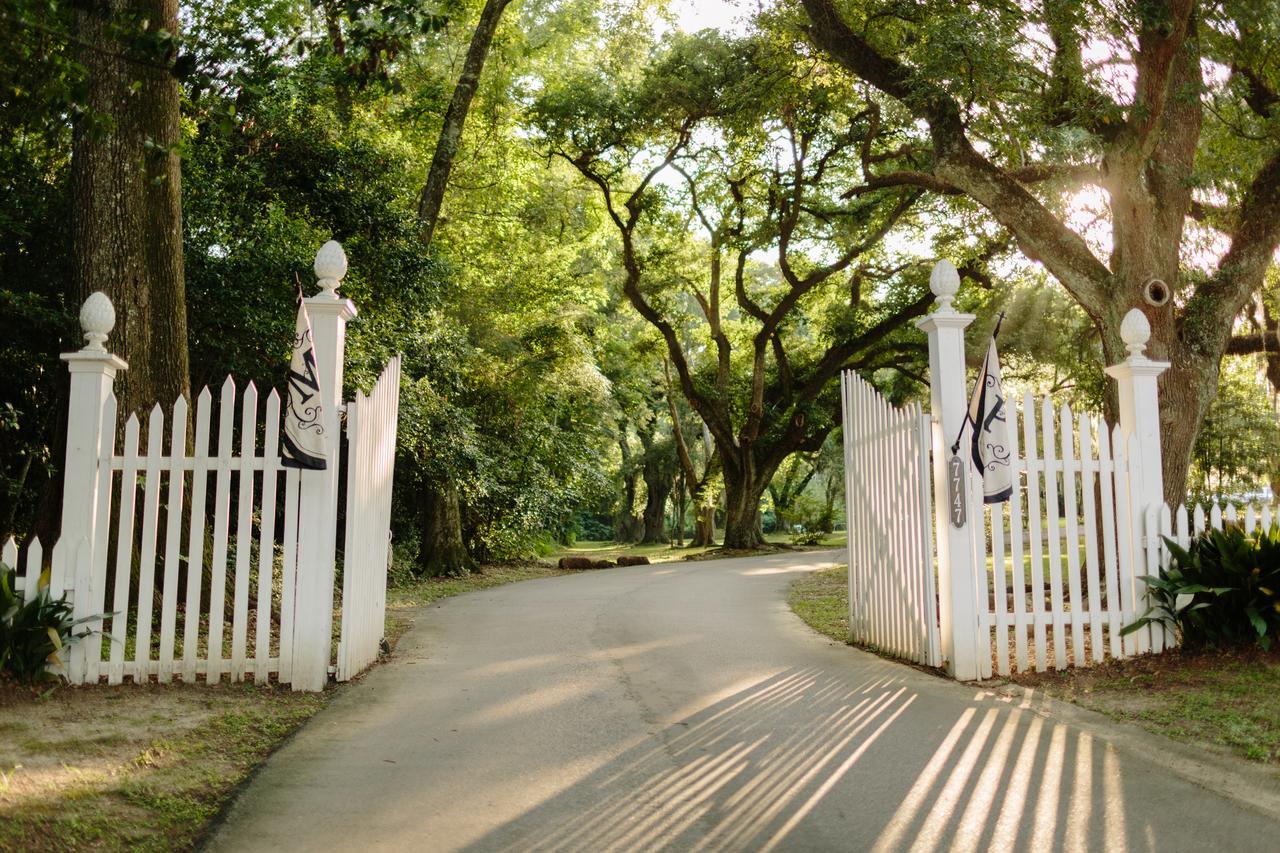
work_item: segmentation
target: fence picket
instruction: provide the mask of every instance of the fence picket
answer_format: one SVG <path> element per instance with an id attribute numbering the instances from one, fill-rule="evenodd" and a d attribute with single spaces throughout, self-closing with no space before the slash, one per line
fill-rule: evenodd
<path id="1" fill-rule="evenodd" d="M 1089 617 L 1090 660 L 1096 664 L 1104 658 L 1103 616 L 1098 559 L 1097 517 L 1095 495 L 1099 466 L 1092 420 L 1082 411 L 1077 418 L 1077 431 L 1080 449 L 1081 481 L 1085 556 L 1084 564 L 1087 605 Z M 1079 663 L 1087 662 L 1082 650 L 1077 659 Z"/>
<path id="2" fill-rule="evenodd" d="M 274 582 L 276 494 L 278 474 L 280 467 L 279 451 L 280 397 L 274 389 L 268 394 L 265 415 L 259 546 L 259 561 L 256 612 L 255 641 L 255 684 L 268 682 L 271 639 L 272 598 Z"/>
<path id="3" fill-rule="evenodd" d="M 246 673 L 246 651 L 248 612 L 248 596 L 251 566 L 252 521 L 255 487 L 255 477 L 252 464 L 255 451 L 258 408 L 256 386 L 251 381 L 246 387 L 243 395 L 240 429 L 241 451 L 237 460 L 238 478 L 237 527 L 236 525 L 231 662 L 231 682 L 243 681 Z"/>
<path id="4" fill-rule="evenodd" d="M 215 514 L 212 535 L 212 568 L 210 580 L 206 679 L 206 683 L 219 683 L 223 669 L 223 642 L 225 618 L 225 601 L 228 552 L 233 426 L 236 390 L 232 379 L 229 375 L 221 388 L 219 404 L 218 452 L 215 499 Z"/>
<path id="5" fill-rule="evenodd" d="M 199 657 L 200 602 L 202 593 L 205 535 L 206 493 L 210 460 L 208 454 L 210 414 L 212 398 L 209 389 L 204 387 L 197 399 L 192 471 L 192 484 L 188 538 L 188 554 L 186 564 L 186 598 L 184 612 L 182 676 L 185 683 L 194 683 L 196 679 L 197 661 Z"/>
<path id="6" fill-rule="evenodd" d="M 35 536 L 27 543 L 26 564 L 26 581 L 23 601 L 30 601 L 39 591 L 39 581 L 43 571 L 43 547 L 39 538 Z M 18 568 L 15 555 L 15 562 L 9 565 L 17 572 Z M 9 542 L 13 541 L 11 536 Z"/>
<path id="7" fill-rule="evenodd" d="M 163 566 L 162 596 L 157 679 L 161 684 L 172 680 L 174 659 L 177 595 L 180 568 L 181 524 L 183 513 L 185 473 L 187 404 L 185 398 L 180 396 L 175 402 L 172 411 L 170 441 L 170 462 L 168 478 L 168 501 L 166 512 L 165 556 Z"/>
<path id="8" fill-rule="evenodd" d="M 1028 626 L 1026 622 L 1027 602 L 1026 578 L 1027 574 L 1024 562 L 1023 522 L 1022 507 L 1025 491 L 1032 480 L 1025 461 L 1019 451 L 1020 407 L 1015 403 L 1009 407 L 1010 416 L 1008 430 L 1014 490 L 1009 502 L 1010 538 L 1010 553 L 1012 566 L 1013 608 L 1013 624 L 1016 666 L 1020 674 L 1028 670 Z"/>
<path id="9" fill-rule="evenodd" d="M 1058 470 L 1061 464 L 1057 454 L 1053 406 L 1047 397 L 1042 399 L 1041 424 L 1043 432 L 1046 493 L 1045 497 L 1050 596 L 1054 642 L 1055 667 L 1060 671 L 1066 668 L 1067 655 L 1062 587 L 1062 562 L 1061 558 L 1062 538 L 1059 510 Z"/>
<path id="10" fill-rule="evenodd" d="M 1079 545 L 1081 538 L 1079 527 L 1079 504 L 1077 496 L 1077 473 L 1083 481 L 1083 469 L 1076 459 L 1074 430 L 1075 420 L 1070 408 L 1064 404 L 1059 412 L 1062 447 L 1063 473 L 1062 486 L 1064 498 L 1066 564 L 1068 573 L 1067 584 L 1067 603 L 1071 618 L 1071 659 L 1080 665 L 1086 662 L 1084 650 L 1084 619 L 1086 611 L 1082 597 Z M 1084 457 L 1083 443 L 1085 439 L 1081 433 L 1082 448 L 1079 456 Z"/>
<path id="11" fill-rule="evenodd" d="M 1044 579 L 1043 544 L 1041 524 L 1039 475 L 1042 467 L 1037 457 L 1038 444 L 1034 400 L 1030 392 L 1026 392 L 1023 405 L 1024 419 L 1024 450 L 1028 472 L 1027 489 L 1031 552 L 1031 595 L 1036 671 L 1047 670 L 1047 654 L 1046 627 L 1044 619 Z M 1047 478 L 1048 469 L 1046 461 L 1043 467 Z"/>
<path id="12" fill-rule="evenodd" d="M 114 476 L 112 460 L 117 427 L 117 398 L 111 393 L 103 403 L 102 426 L 97 464 L 99 469 L 97 511 L 94 529 L 94 541 L 91 547 L 91 576 L 89 588 L 81 602 L 79 612 L 84 612 L 93 617 L 83 626 L 86 637 L 72 653 L 82 661 L 85 683 L 95 684 L 99 682 L 102 668 L 102 647 L 103 613 L 106 606 L 106 593 Z"/>
<path id="13" fill-rule="evenodd" d="M 131 414 L 126 423 L 123 455 L 121 460 L 120 499 L 116 539 L 117 547 L 114 565 L 113 596 L 111 627 L 108 637 L 109 647 L 108 683 L 113 685 L 122 683 L 124 670 L 124 658 L 128 633 L 129 598 L 135 531 L 135 517 L 139 464 L 139 422 L 136 414 Z"/>
<path id="14" fill-rule="evenodd" d="M 1098 445 L 1099 465 L 1099 479 L 1102 513 L 1103 548 L 1108 636 L 1108 650 L 1113 657 L 1123 657 L 1123 641 L 1120 633 L 1123 627 L 1117 549 L 1116 497 L 1114 487 L 1117 468 L 1111 452 L 1112 434 L 1105 421 L 1099 418 L 1094 422 L 1094 431 Z"/>
<path id="15" fill-rule="evenodd" d="M 279 655 L 279 679 L 282 683 L 291 681 L 295 598 L 295 578 L 297 553 L 298 508 L 300 471 L 291 467 L 285 473 L 284 531 L 283 538 L 283 556 L 281 590 Z"/>
<path id="16" fill-rule="evenodd" d="M 161 407 L 157 404 L 153 408 L 148 421 L 147 456 L 145 468 L 144 507 L 138 586 L 139 592 L 134 659 L 131 670 L 135 681 L 148 681 L 150 671 L 153 618 L 154 583 L 162 470 L 161 465 L 164 417 Z"/>

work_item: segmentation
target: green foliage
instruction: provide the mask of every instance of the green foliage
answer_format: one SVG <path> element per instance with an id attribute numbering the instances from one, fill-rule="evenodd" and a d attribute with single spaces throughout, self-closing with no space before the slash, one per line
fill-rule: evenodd
<path id="1" fill-rule="evenodd" d="M 1253 358 L 1228 358 L 1223 361 L 1216 397 L 1210 408 L 1193 449 L 1193 463 L 1189 479 L 1192 491 L 1199 495 L 1234 495 L 1253 491 L 1280 478 L 1280 463 L 1277 459 L 1276 448 L 1280 447 L 1280 424 L 1269 392 L 1257 374 L 1256 365 Z"/>
<path id="2" fill-rule="evenodd" d="M 1268 650 L 1280 627 L 1280 525 L 1248 535 L 1241 526 L 1231 525 L 1220 531 L 1211 529 L 1197 536 L 1186 550 L 1166 538 L 1172 558 L 1170 567 L 1155 577 L 1145 577 L 1153 602 L 1146 613 L 1122 632 L 1128 634 L 1148 624 L 1159 623 L 1174 630 L 1184 646 L 1216 648 L 1254 644 Z"/>
<path id="3" fill-rule="evenodd" d="M 34 681 L 56 678 L 45 669 L 48 664 L 61 665 L 59 654 L 72 640 L 75 626 L 89 620 L 72 620 L 72 606 L 63 599 L 53 600 L 49 594 L 47 573 L 40 577 L 38 591 L 24 602 L 22 593 L 16 591 L 16 571 L 0 563 L 0 670 L 21 681 Z"/>

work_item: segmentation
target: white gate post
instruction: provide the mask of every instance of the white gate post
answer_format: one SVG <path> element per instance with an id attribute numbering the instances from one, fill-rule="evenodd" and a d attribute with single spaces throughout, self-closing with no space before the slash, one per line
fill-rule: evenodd
<path id="1" fill-rule="evenodd" d="M 347 270 L 347 260 L 340 244 L 330 240 L 317 252 L 314 267 L 321 293 L 305 300 L 312 329 L 322 409 L 327 465 L 325 471 L 300 470 L 300 481 L 292 679 L 293 690 L 319 691 L 326 686 L 330 661 L 335 575 L 336 534 L 345 336 L 346 323 L 357 315 L 354 304 L 335 292 Z"/>
<path id="2" fill-rule="evenodd" d="M 1168 362 L 1158 362 L 1146 358 L 1145 349 L 1151 334 L 1149 321 L 1141 310 L 1134 308 L 1127 313 L 1121 324 L 1120 335 L 1129 352 L 1129 357 L 1119 364 L 1105 368 L 1106 373 L 1117 382 L 1119 409 L 1119 426 L 1125 438 L 1137 435 L 1141 453 L 1140 465 L 1141 482 L 1133 484 L 1143 511 L 1152 506 L 1158 506 L 1164 502 L 1161 434 L 1157 380 L 1170 366 Z"/>
<path id="3" fill-rule="evenodd" d="M 127 369 L 127 362 L 106 350 L 104 344 L 115 323 L 115 308 L 104 292 L 90 294 L 78 316 L 87 343 L 81 350 L 60 354 L 70 373 L 70 387 L 62 505 L 60 538 L 70 550 L 67 565 L 75 565 L 75 550 L 83 539 L 94 546 L 99 484 L 98 462 L 104 429 L 114 426 L 104 424 L 105 407 L 113 392 L 114 378 L 119 371 Z M 80 578 L 55 577 L 51 578 L 51 591 L 55 593 L 68 589 L 78 589 Z"/>
<path id="4" fill-rule="evenodd" d="M 67 363 L 70 376 L 66 446 L 63 476 L 63 492 L 59 539 L 54 548 L 49 592 L 55 599 L 69 591 L 74 618 L 79 619 L 100 611 L 103 590 L 91 590 L 93 567 L 100 556 L 92 550 L 106 541 L 96 531 L 101 478 L 111 476 L 110 471 L 100 471 L 98 464 L 105 430 L 114 430 L 114 423 L 105 423 L 106 407 L 112 395 L 115 375 L 128 367 L 124 360 L 106 350 L 104 344 L 116 321 L 114 307 L 105 293 L 99 291 L 90 295 L 81 307 L 79 318 L 86 342 L 81 350 L 61 354 L 61 359 Z M 84 676 L 85 648 L 74 648 L 67 662 L 67 678 L 78 683 Z M 28 577 L 28 585 L 36 580 Z"/>
<path id="5" fill-rule="evenodd" d="M 937 263 L 930 277 L 930 286 L 937 299 L 933 313 L 916 321 L 916 325 L 927 333 L 929 346 L 935 504 L 935 527 L 937 534 L 941 647 L 950 676 L 963 681 L 977 680 L 980 676 L 976 582 L 974 516 L 981 512 L 981 507 L 967 507 L 963 524 L 958 527 L 952 523 L 947 481 L 950 446 L 963 427 L 968 406 L 965 361 L 964 330 L 976 317 L 954 311 L 951 303 L 960 285 L 958 271 L 950 261 L 942 260 Z M 963 492 L 967 501 L 969 493 L 966 485 Z"/>

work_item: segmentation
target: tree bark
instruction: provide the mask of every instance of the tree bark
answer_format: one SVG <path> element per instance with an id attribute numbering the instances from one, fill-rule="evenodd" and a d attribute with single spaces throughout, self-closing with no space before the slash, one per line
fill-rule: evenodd
<path id="1" fill-rule="evenodd" d="M 761 523 L 760 502 L 774 471 L 760 470 L 749 451 L 724 460 L 724 474 L 726 509 L 724 547 L 732 549 L 752 549 L 761 547 L 765 542 Z"/>
<path id="2" fill-rule="evenodd" d="M 97 0 L 77 5 L 75 18 L 79 60 L 87 70 L 89 111 L 74 121 L 71 173 L 73 202 L 71 223 L 75 273 L 74 296 L 80 301 L 99 289 L 111 297 L 118 319 L 109 347 L 129 362 L 129 368 L 116 381 L 123 414 L 142 411 L 158 402 L 167 407 L 180 395 L 190 397 L 182 234 L 180 162 L 176 151 L 180 141 L 178 82 L 172 73 L 173 47 L 165 54 L 138 50 L 116 38 L 111 29 L 133 18 L 144 20 L 149 37 L 164 31 L 177 37 L 177 0 Z"/>
<path id="3" fill-rule="evenodd" d="M 644 478 L 646 486 L 646 502 L 643 514 L 644 529 L 641 541 L 644 544 L 665 544 L 671 540 L 667 534 L 665 521 L 667 499 L 674 481 L 674 472 L 664 459 L 655 457 L 656 453 L 651 452 L 644 465 Z"/>
<path id="4" fill-rule="evenodd" d="M 418 561 L 419 575 L 431 577 L 466 574 L 473 568 L 473 562 L 464 545 L 461 533 L 461 516 L 458 492 L 452 483 L 445 483 L 439 486 L 427 487 L 422 497 L 420 523 L 420 539 Z"/>
<path id="5" fill-rule="evenodd" d="M 469 46 L 461 72 L 448 105 L 428 176 L 419 198 L 418 211 L 420 238 L 425 246 L 430 244 L 435 231 L 453 163 L 456 156 L 470 105 L 478 86 L 481 73 L 502 14 L 512 0 L 486 0 Z"/>

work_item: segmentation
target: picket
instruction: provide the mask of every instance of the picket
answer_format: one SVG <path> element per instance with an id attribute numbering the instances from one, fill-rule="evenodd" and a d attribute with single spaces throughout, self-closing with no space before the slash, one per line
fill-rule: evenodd
<path id="1" fill-rule="evenodd" d="M 1093 420 L 1082 412 L 1078 416 L 1076 429 L 1079 440 L 1081 463 L 1081 487 L 1085 557 L 1084 561 L 1087 608 L 1089 615 L 1090 660 L 1095 663 L 1103 660 L 1104 647 L 1102 594 L 1098 559 L 1099 555 L 1097 530 L 1098 522 L 1095 498 L 1095 484 L 1099 477 L 1099 466 Z M 1082 650 L 1077 657 L 1078 665 L 1087 662 Z"/>
<path id="2" fill-rule="evenodd" d="M 150 669 L 153 622 L 154 585 L 157 544 L 159 507 L 161 489 L 164 416 L 160 406 L 156 403 L 151 412 L 148 424 L 143 507 L 143 522 L 138 579 L 139 595 L 135 636 L 134 661 L 126 664 L 126 671 L 137 679 L 145 677 Z"/>
<path id="3" fill-rule="evenodd" d="M 177 593 L 180 568 L 181 525 L 183 510 L 185 475 L 187 404 L 185 398 L 179 397 L 172 408 L 168 485 L 168 500 L 166 514 L 165 553 L 163 571 L 158 667 L 158 681 L 163 684 L 172 680 L 176 624 Z"/>
<path id="4" fill-rule="evenodd" d="M 235 549 L 231 659 L 231 682 L 243 681 L 245 675 L 248 610 L 248 599 L 251 565 L 252 519 L 254 505 L 255 479 L 253 464 L 257 437 L 257 388 L 251 381 L 246 387 L 243 395 L 240 428 L 241 451 L 237 461 L 238 492 Z"/>
<path id="5" fill-rule="evenodd" d="M 1031 548 L 1031 602 L 1032 606 L 1035 660 L 1036 671 L 1047 671 L 1047 651 L 1046 624 L 1044 618 L 1044 546 L 1042 536 L 1042 520 L 1040 510 L 1040 491 L 1039 474 L 1043 470 L 1048 477 L 1048 467 L 1041 465 L 1037 457 L 1038 440 L 1036 435 L 1035 402 L 1030 392 L 1026 392 L 1023 399 L 1024 452 L 1027 475 L 1026 493 L 1028 502 L 1029 533 Z"/>
<path id="6" fill-rule="evenodd" d="M 208 456 L 210 412 L 212 399 L 209 389 L 204 387 L 197 399 L 194 446 L 192 464 L 192 484 L 186 568 L 186 598 L 184 612 L 182 679 L 189 683 L 195 681 L 197 661 L 199 657 L 200 619 L 200 605 L 202 593 L 205 536 L 206 492 L 210 460 Z"/>
<path id="7" fill-rule="evenodd" d="M 217 467 L 209 597 L 206 682 L 219 683 L 223 670 L 223 641 L 225 617 L 225 598 L 229 527 L 234 406 L 236 391 L 232 378 L 228 377 L 220 391 Z"/>
<path id="8" fill-rule="evenodd" d="M 280 469 L 279 447 L 280 395 L 273 389 L 268 396 L 265 413 L 265 429 L 261 499 L 261 516 L 259 538 L 259 562 L 256 607 L 254 682 L 267 683 L 270 674 L 272 603 L 275 557 L 276 489 Z"/>

